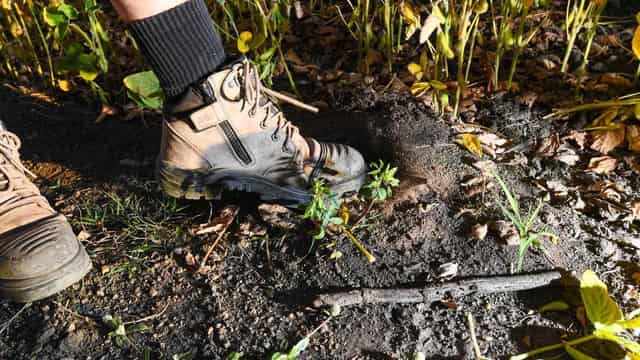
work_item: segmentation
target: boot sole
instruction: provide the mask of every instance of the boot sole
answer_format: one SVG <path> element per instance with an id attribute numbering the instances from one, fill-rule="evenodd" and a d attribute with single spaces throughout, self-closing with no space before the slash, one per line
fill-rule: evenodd
<path id="1" fill-rule="evenodd" d="M 0 284 L 0 298 L 5 298 L 15 302 L 23 303 L 32 302 L 46 298 L 55 294 L 63 290 L 80 281 L 92 268 L 92 263 L 85 249 L 80 245 L 77 253 L 70 261 L 59 268 L 45 275 L 34 278 L 22 280 L 14 280 Z"/>
<path id="2" fill-rule="evenodd" d="M 263 201 L 283 203 L 289 205 L 307 204 L 310 200 L 311 196 L 308 191 L 292 187 L 282 186 L 260 177 L 250 175 L 219 171 L 212 173 L 205 171 L 194 171 L 179 169 L 163 163 L 159 160 L 156 172 L 158 180 L 164 192 L 174 198 L 194 200 L 220 200 L 223 190 L 256 193 Z M 347 193 L 356 192 L 363 186 L 366 180 L 366 172 L 332 186 L 331 190 L 341 196 Z"/>

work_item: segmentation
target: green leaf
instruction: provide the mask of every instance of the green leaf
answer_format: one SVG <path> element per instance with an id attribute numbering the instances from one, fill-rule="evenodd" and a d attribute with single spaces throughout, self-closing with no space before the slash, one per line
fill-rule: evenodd
<path id="1" fill-rule="evenodd" d="M 588 355 L 587 355 L 580 351 L 566 344 L 564 346 L 566 351 L 571 357 L 572 358 L 576 360 L 596 360 L 596 359 Z"/>
<path id="2" fill-rule="evenodd" d="M 157 76 L 151 71 L 147 71 L 145 72 L 135 73 L 124 78 L 123 82 L 128 91 L 128 94 L 130 98 L 143 107 L 153 109 L 159 109 L 162 107 L 163 99 L 162 90 Z"/>
<path id="3" fill-rule="evenodd" d="M 636 317 L 628 320 L 619 321 L 617 324 L 621 326 L 626 329 L 636 329 L 640 328 L 640 317 Z"/>
<path id="4" fill-rule="evenodd" d="M 53 27 L 68 23 L 68 19 L 65 14 L 57 9 L 53 8 L 45 7 L 43 13 L 43 19 L 48 25 Z"/>
<path id="5" fill-rule="evenodd" d="M 605 284 L 599 280 L 596 274 L 592 270 L 588 270 L 583 273 L 580 283 L 580 290 L 587 316 L 596 327 L 600 324 L 609 325 L 623 319 L 622 314 L 618 306 L 615 302 L 608 294 L 608 290 Z"/>
<path id="6" fill-rule="evenodd" d="M 227 356 L 227 360 L 240 360 L 243 355 L 242 353 L 237 352 L 233 352 Z"/>
<path id="7" fill-rule="evenodd" d="M 600 339 L 611 341 L 615 342 L 622 346 L 627 350 L 633 353 L 640 353 L 640 344 L 634 341 L 616 335 L 606 329 L 596 329 L 594 335 Z"/>
<path id="8" fill-rule="evenodd" d="M 539 312 L 558 311 L 565 311 L 569 309 L 570 308 L 568 304 L 566 302 L 562 301 L 553 301 L 551 302 L 546 304 L 539 308 Z"/>
<path id="9" fill-rule="evenodd" d="M 287 355 L 279 352 L 272 354 L 270 359 L 273 360 L 287 360 Z"/>
<path id="10" fill-rule="evenodd" d="M 310 342 L 310 341 L 309 337 L 305 337 L 299 341 L 290 351 L 289 354 L 289 358 L 295 359 L 295 358 L 307 348 Z"/>
<path id="11" fill-rule="evenodd" d="M 79 12 L 71 5 L 67 4 L 63 4 L 58 7 L 58 10 L 62 13 L 70 20 L 75 20 L 78 18 Z"/>

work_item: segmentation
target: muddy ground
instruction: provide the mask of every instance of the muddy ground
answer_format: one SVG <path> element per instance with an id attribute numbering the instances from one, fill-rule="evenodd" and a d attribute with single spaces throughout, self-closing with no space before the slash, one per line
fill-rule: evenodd
<path id="1" fill-rule="evenodd" d="M 0 91 L 0 116 L 23 140 L 23 160 L 40 176 L 37 182 L 51 203 L 69 218 L 93 258 L 95 268 L 81 283 L 52 298 L 35 303 L 18 316 L 0 337 L 0 359 L 144 359 L 170 359 L 178 354 L 192 359 L 221 359 L 234 351 L 243 352 L 248 359 L 266 359 L 272 352 L 285 350 L 327 318 L 323 312 L 307 306 L 306 301 L 314 294 L 346 288 L 415 286 L 440 281 L 438 268 L 445 263 L 458 263 L 457 278 L 510 274 L 518 248 L 506 245 L 492 228 L 482 241 L 470 236 L 471 227 L 504 219 L 495 204 L 500 195 L 486 180 L 478 192 L 462 186 L 481 174 L 473 165 L 480 159 L 455 143 L 451 120 L 438 118 L 424 105 L 405 95 L 378 95 L 365 90 L 338 93 L 326 100 L 333 109 L 316 117 L 300 114 L 292 115 L 305 131 L 324 139 L 344 141 L 361 149 L 370 160 L 384 158 L 401 167 L 403 184 L 390 204 L 375 208 L 356 234 L 378 259 L 371 266 L 347 240 L 338 243 L 344 257 L 333 261 L 322 245 L 311 247 L 308 224 L 300 223 L 294 215 L 255 202 L 251 196 L 230 195 L 218 203 L 172 201 L 161 194 L 151 174 L 159 139 L 159 116 L 151 114 L 130 122 L 116 117 L 95 125 L 96 107 L 71 98 L 51 102 L 35 99 L 6 87 Z M 499 172 L 526 205 L 548 196 L 538 226 L 545 224 L 560 238 L 556 246 L 546 241 L 547 254 L 529 253 L 524 262 L 524 273 L 559 268 L 579 274 L 587 268 L 597 271 L 626 311 L 638 306 L 632 276 L 637 270 L 639 233 L 632 220 L 600 211 L 581 190 L 585 186 L 605 179 L 619 185 L 625 200 L 638 198 L 638 176 L 623 162 L 608 176 L 585 173 L 585 158 L 572 167 L 554 159 L 536 156 L 537 145 L 554 134 L 566 134 L 580 124 L 541 119 L 549 110 L 521 105 L 507 95 L 479 103 L 474 122 L 509 138 L 509 150 L 496 161 Z M 539 313 L 536 309 L 549 301 L 563 299 L 575 305 L 577 300 L 570 288 L 555 286 L 522 292 L 459 298 L 431 304 L 350 306 L 313 337 L 301 359 L 407 359 L 420 350 L 430 359 L 475 359 L 465 314 L 474 316 L 479 346 L 484 356 L 500 359 L 539 346 L 558 342 L 562 335 L 577 336 L 582 332 L 574 307 L 567 313 Z M 215 217 L 226 204 L 240 205 L 240 212 L 201 273 L 193 271 L 217 235 L 194 235 L 193 229 Z M 102 317 L 108 314 L 122 319 L 130 330 L 143 323 L 145 330 L 129 334 L 124 344 L 117 345 Z M 16 314 L 23 306 L 0 300 L 0 324 Z M 616 351 L 609 346 L 591 348 L 595 358 L 615 358 Z M 562 183 L 568 191 L 549 191 L 539 184 Z M 588 205 L 575 206 L 579 198 Z"/>

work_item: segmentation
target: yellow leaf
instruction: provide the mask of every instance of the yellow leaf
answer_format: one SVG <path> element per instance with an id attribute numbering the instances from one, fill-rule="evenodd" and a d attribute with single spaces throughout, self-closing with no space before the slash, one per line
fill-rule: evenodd
<path id="1" fill-rule="evenodd" d="M 593 271 L 588 270 L 584 272 L 580 281 L 580 290 L 586 313 L 589 320 L 597 327 L 600 325 L 610 325 L 624 318 L 618 306 L 613 299 L 609 296 L 607 287 L 597 276 Z"/>
<path id="2" fill-rule="evenodd" d="M 624 143 L 625 137 L 625 126 L 621 126 L 616 129 L 608 130 L 610 129 L 594 131 L 593 136 L 594 140 L 590 148 L 601 153 L 606 154 L 617 147 Z"/>
<path id="3" fill-rule="evenodd" d="M 592 127 L 600 127 L 610 125 L 615 118 L 617 117 L 619 108 L 613 108 L 604 112 L 597 117 L 592 121 Z"/>
<path id="4" fill-rule="evenodd" d="M 67 80 L 57 80 L 57 84 L 60 89 L 65 92 L 69 92 L 71 89 L 71 83 Z"/>
<path id="5" fill-rule="evenodd" d="M 411 92 L 412 94 L 417 96 L 422 94 L 427 91 L 431 88 L 431 84 L 427 82 L 415 82 L 411 87 Z"/>
<path id="6" fill-rule="evenodd" d="M 407 25 L 405 32 L 405 39 L 408 40 L 415 32 L 420 26 L 420 16 L 409 3 L 403 1 L 400 5 L 400 9 L 402 17 L 404 21 Z"/>
<path id="7" fill-rule="evenodd" d="M 431 80 L 430 83 L 431 85 L 434 89 L 442 91 L 447 89 L 447 85 L 444 83 L 440 81 L 436 80 Z"/>
<path id="8" fill-rule="evenodd" d="M 640 328 L 640 317 L 636 317 L 636 318 L 631 319 L 618 322 L 618 324 L 626 329 L 636 329 Z"/>
<path id="9" fill-rule="evenodd" d="M 636 58 L 640 60 L 640 26 L 638 26 L 635 31 L 632 41 L 632 45 L 633 53 L 635 54 Z"/>
<path id="10" fill-rule="evenodd" d="M 565 311 L 569 310 L 569 306 L 566 302 L 562 301 L 553 301 L 551 302 L 546 304 L 541 307 L 540 307 L 539 311 L 541 312 L 556 311 Z"/>
<path id="11" fill-rule="evenodd" d="M 250 43 L 253 38 L 253 36 L 251 32 L 247 31 L 243 31 L 240 35 L 237 41 L 237 46 L 238 50 L 242 53 L 246 53 L 251 49 L 250 44 Z"/>
<path id="12" fill-rule="evenodd" d="M 339 215 L 342 220 L 343 224 L 341 224 L 345 226 L 348 224 L 350 216 L 349 208 L 346 205 L 342 204 L 339 210 Z"/>
<path id="13" fill-rule="evenodd" d="M 476 135 L 467 133 L 461 135 L 462 143 L 462 145 L 468 150 L 473 153 L 479 156 L 482 156 L 482 149 L 481 144 L 479 139 Z"/>
<path id="14" fill-rule="evenodd" d="M 422 72 L 422 67 L 418 64 L 414 63 L 410 63 L 407 67 L 409 72 L 414 75 L 415 75 L 420 72 Z"/>
<path id="15" fill-rule="evenodd" d="M 633 353 L 629 352 L 625 355 L 631 360 L 640 360 L 640 354 L 636 353 Z"/>

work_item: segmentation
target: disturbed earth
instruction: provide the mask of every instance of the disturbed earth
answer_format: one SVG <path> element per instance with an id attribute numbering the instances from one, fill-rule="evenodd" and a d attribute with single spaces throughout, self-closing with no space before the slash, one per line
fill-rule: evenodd
<path id="1" fill-rule="evenodd" d="M 97 107 L 70 98 L 57 100 L 24 95 L 11 86 L 0 90 L 0 116 L 23 140 L 23 161 L 39 176 L 37 183 L 53 205 L 68 218 L 94 260 L 94 269 L 82 282 L 50 299 L 24 306 L 0 300 L 0 359 L 222 359 L 237 350 L 249 359 L 265 359 L 277 351 L 285 351 L 323 322 L 328 314 L 309 305 L 309 299 L 319 293 L 358 288 L 406 288 L 477 276 L 509 275 L 514 270 L 518 249 L 495 202 L 503 201 L 498 187 L 487 174 L 490 168 L 501 176 L 526 208 L 546 199 L 536 226 L 558 236 L 557 245 L 545 238 L 545 251 L 532 251 L 524 258 L 523 273 L 562 268 L 568 277 L 560 284 L 519 292 L 446 298 L 434 303 L 357 305 L 346 307 L 315 334 L 301 359 L 411 359 L 420 351 L 429 359 L 475 359 L 467 315 L 474 319 L 478 346 L 485 357 L 499 359 L 581 334 L 577 312 L 540 312 L 536 309 L 552 300 L 563 300 L 574 306 L 580 303 L 571 279 L 588 268 L 597 272 L 626 312 L 638 306 L 635 290 L 640 236 L 632 211 L 623 205 L 639 200 L 638 177 L 631 162 L 619 162 L 615 170 L 603 176 L 587 169 L 588 156 L 581 155 L 573 130 L 582 126 L 574 122 L 542 119 L 550 110 L 524 104 L 503 94 L 477 104 L 476 112 L 462 115 L 463 122 L 435 115 L 427 106 L 406 95 L 373 93 L 367 90 L 338 91 L 328 101 L 330 109 L 317 116 L 289 114 L 304 132 L 325 140 L 346 142 L 362 150 L 369 160 L 383 159 L 399 167 L 402 183 L 389 202 L 377 206 L 354 233 L 378 259 L 372 265 L 345 239 L 336 244 L 344 256 L 331 260 L 324 242 L 311 242 L 310 228 L 294 210 L 258 202 L 250 195 L 230 194 L 217 203 L 175 201 L 161 194 L 153 177 L 153 164 L 159 141 L 160 117 L 152 112 L 134 120 L 111 118 L 96 125 Z M 484 138 L 485 155 L 481 158 L 457 144 L 458 134 L 470 128 Z M 617 348 L 600 344 L 590 352 L 598 358 L 623 358 Z M 126 336 L 117 336 L 107 315 L 124 322 Z M 199 266 L 212 244 L 216 244 L 205 265 Z M 549 138 L 558 140 L 552 152 Z M 1 325 L 17 314 L 5 329 Z M 361 211 L 365 204 L 353 203 Z"/>

